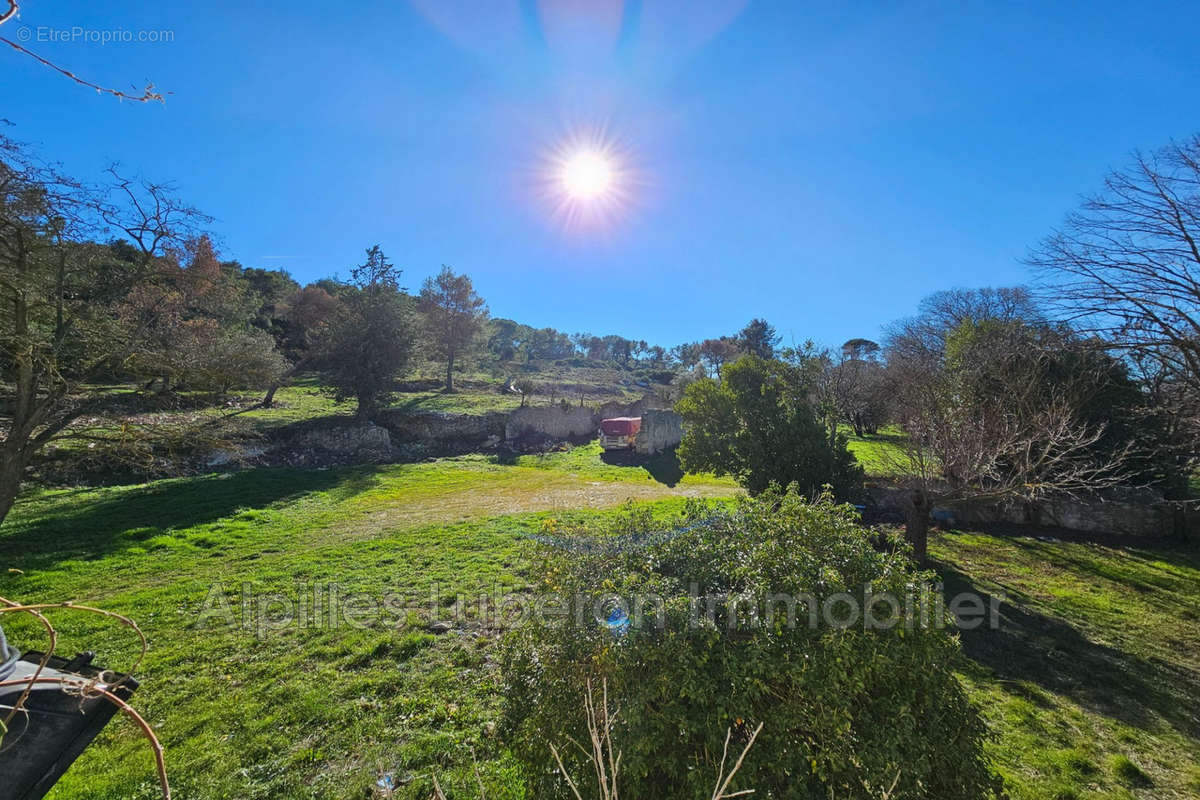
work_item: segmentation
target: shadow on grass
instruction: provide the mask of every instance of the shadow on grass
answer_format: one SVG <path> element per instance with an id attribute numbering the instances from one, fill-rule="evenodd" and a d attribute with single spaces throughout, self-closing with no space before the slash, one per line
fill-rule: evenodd
<path id="1" fill-rule="evenodd" d="M 95 559 L 137 543 L 120 534 L 133 529 L 181 529 L 225 518 L 241 511 L 261 509 L 316 491 L 334 491 L 336 495 L 348 497 L 371 488 L 377 481 L 374 468 L 367 467 L 324 470 L 262 469 L 158 481 L 141 487 L 101 490 L 71 490 L 45 502 L 32 497 L 27 505 L 20 502 L 0 529 L 0 564 L 28 571 L 43 569 L 65 561 Z M 100 497 L 87 497 L 88 492 L 96 492 Z"/>
<path id="2" fill-rule="evenodd" d="M 1000 607 L 1000 625 L 995 631 L 986 626 L 960 632 L 965 655 L 1001 680 L 1028 682 L 1066 697 L 1085 708 L 1143 729 L 1154 729 L 1157 717 L 1190 737 L 1200 733 L 1200 675 L 1184 667 L 1153 658 L 1149 659 L 1091 640 L 1065 620 L 1036 611 L 1034 598 L 1006 587 Z M 943 581 L 947 599 L 961 592 L 977 593 L 990 605 L 991 595 L 977 586 L 968 575 L 943 562 L 930 561 Z M 1003 685 L 1010 693 L 1029 699 L 1028 690 L 1015 683 Z"/>
<path id="3" fill-rule="evenodd" d="M 631 450 L 605 451 L 600 454 L 602 462 L 611 466 L 632 467 L 642 467 L 656 481 L 669 487 L 675 487 L 685 474 L 681 467 L 674 448 L 672 448 L 652 456 L 640 455 Z"/>

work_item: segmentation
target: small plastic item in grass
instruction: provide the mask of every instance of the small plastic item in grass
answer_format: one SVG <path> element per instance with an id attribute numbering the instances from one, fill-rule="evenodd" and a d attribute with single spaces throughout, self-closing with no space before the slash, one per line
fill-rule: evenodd
<path id="1" fill-rule="evenodd" d="M 628 616 L 622 607 L 617 607 L 612 610 L 603 623 L 617 635 L 622 635 L 626 633 L 629 627 L 630 623 Z"/>

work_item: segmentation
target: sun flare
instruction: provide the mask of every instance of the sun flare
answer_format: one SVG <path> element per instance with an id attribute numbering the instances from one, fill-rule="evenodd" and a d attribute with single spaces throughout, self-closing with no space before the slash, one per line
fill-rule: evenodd
<path id="1" fill-rule="evenodd" d="M 564 190 L 570 197 L 581 200 L 585 200 L 601 196 L 611 189 L 613 181 L 613 169 L 608 159 L 602 154 L 592 151 L 585 150 L 569 155 L 562 165 L 561 181 Z"/>
<path id="2" fill-rule="evenodd" d="M 632 211 L 637 190 L 642 185 L 631 149 L 603 128 L 579 128 L 565 134 L 555 143 L 546 148 L 537 175 L 540 193 L 552 217 L 573 232 L 595 232 L 610 231 Z"/>

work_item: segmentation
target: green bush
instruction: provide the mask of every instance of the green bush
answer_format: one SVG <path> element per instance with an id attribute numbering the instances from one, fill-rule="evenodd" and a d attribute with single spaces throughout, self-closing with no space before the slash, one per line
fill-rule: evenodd
<path id="1" fill-rule="evenodd" d="M 815 389 L 806 370 L 780 361 L 745 356 L 721 369 L 721 382 L 706 377 L 689 384 L 676 408 L 684 420 L 685 435 L 677 451 L 682 465 L 688 472 L 712 472 L 718 475 L 732 475 L 753 495 L 772 485 L 787 486 L 794 484 L 811 498 L 829 484 L 840 499 L 850 499 L 861 487 L 864 474 L 847 447 L 846 437 L 838 435 L 831 439 L 811 401 Z"/>
<path id="2" fill-rule="evenodd" d="M 566 787 L 555 772 L 548 743 L 587 742 L 582 700 L 587 682 L 606 683 L 618 720 L 612 738 L 622 754 L 622 795 L 660 800 L 709 797 L 728 729 L 734 730 L 730 750 L 736 754 L 759 721 L 765 725 L 736 782 L 766 798 L 878 798 L 896 782 L 892 797 L 979 798 L 995 787 L 982 755 L 985 727 L 952 671 L 961 656 L 955 639 L 937 626 L 897 624 L 888 630 L 810 622 L 802 605 L 795 626 L 762 602 L 716 603 L 710 619 L 706 599 L 695 612 L 694 596 L 734 596 L 763 599 L 782 594 L 812 597 L 814 609 L 842 591 L 862 602 L 867 589 L 901 598 L 928 583 L 929 573 L 916 573 L 898 542 L 890 553 L 878 551 L 850 508 L 771 490 L 720 509 L 694 502 L 666 534 L 643 512 L 630 511 L 610 530 L 557 539 L 543 549 L 542 582 L 534 614 L 508 638 L 504 659 L 506 709 L 503 730 L 523 768 L 532 797 L 566 797 Z M 566 769 L 580 783 L 592 774 L 577 748 L 558 747 L 573 756 Z M 658 615 L 652 595 L 662 597 L 664 612 Z M 841 600 L 829 607 L 845 611 Z"/>

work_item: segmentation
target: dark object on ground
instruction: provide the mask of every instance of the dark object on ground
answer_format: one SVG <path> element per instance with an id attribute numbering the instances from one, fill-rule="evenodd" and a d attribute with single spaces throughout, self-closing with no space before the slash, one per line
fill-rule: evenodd
<path id="1" fill-rule="evenodd" d="M 5 798 L 9 800 L 40 800 L 99 733 L 118 710 L 117 706 L 103 696 L 68 694 L 58 684 L 36 683 L 21 711 L 15 715 L 0 745 L 0 774 L 3 778 Z M 40 677 L 90 681 L 127 701 L 139 684 L 130 677 L 111 673 L 91 665 L 92 653 L 84 653 L 70 660 L 52 656 Z M 44 654 L 29 651 L 13 665 L 10 681 L 32 678 Z M 0 711 L 6 712 L 19 698 L 28 682 L 0 688 Z"/>

